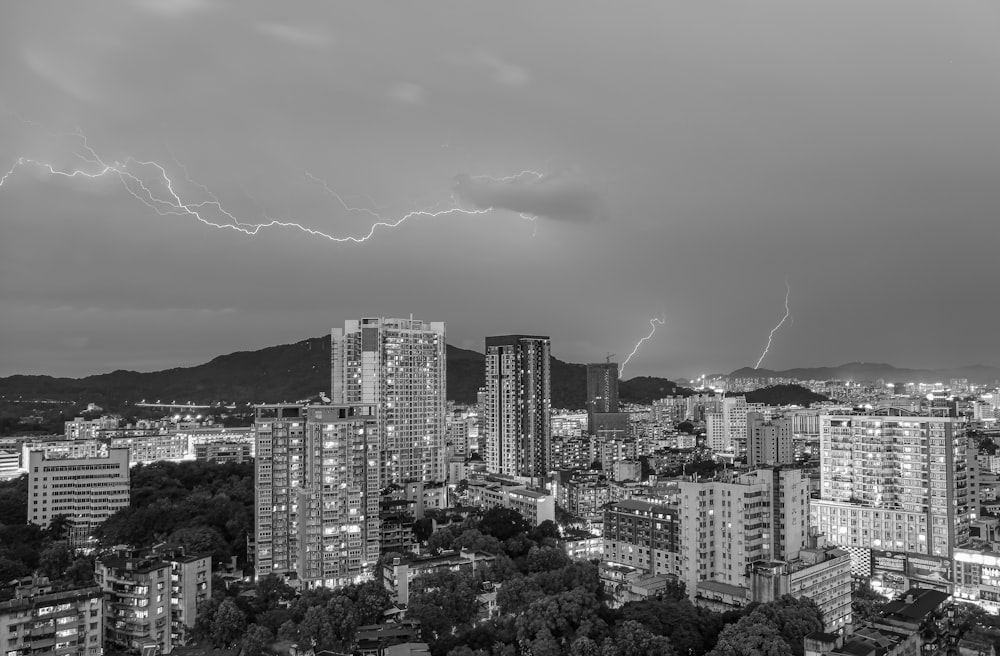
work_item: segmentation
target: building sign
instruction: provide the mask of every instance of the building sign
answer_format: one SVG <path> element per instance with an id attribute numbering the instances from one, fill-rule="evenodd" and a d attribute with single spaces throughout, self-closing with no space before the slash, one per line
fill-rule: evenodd
<path id="1" fill-rule="evenodd" d="M 906 571 L 907 577 L 933 587 L 947 586 L 952 581 L 951 563 L 948 559 L 931 556 L 922 556 L 911 555 L 908 560 Z"/>

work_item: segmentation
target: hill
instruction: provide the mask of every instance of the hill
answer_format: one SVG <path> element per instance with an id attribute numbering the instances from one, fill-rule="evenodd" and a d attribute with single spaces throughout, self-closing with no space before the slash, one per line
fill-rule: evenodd
<path id="1" fill-rule="evenodd" d="M 761 403 L 772 406 L 789 405 L 809 406 L 813 403 L 817 402 L 830 401 L 828 397 L 815 393 L 808 389 L 795 384 L 784 384 L 757 389 L 744 394 L 748 403 Z M 726 395 L 736 395 L 732 393 Z"/>
<path id="2" fill-rule="evenodd" d="M 330 336 L 324 336 L 253 351 L 243 351 L 217 357 L 201 365 L 144 373 L 122 370 L 77 379 L 22 375 L 0 378 L 0 397 L 8 401 L 19 398 L 97 403 L 110 409 L 143 401 L 173 403 L 252 403 L 291 401 L 313 397 L 330 387 Z M 475 403 L 478 390 L 485 384 L 485 357 L 482 353 L 447 345 L 447 396 L 449 400 L 467 404 Z M 551 361 L 552 407 L 577 409 L 585 407 L 586 387 L 586 365 L 563 362 L 553 357 Z M 643 377 L 621 382 L 620 397 L 623 402 L 645 403 L 683 390 L 667 379 Z"/>
<path id="3" fill-rule="evenodd" d="M 974 384 L 990 384 L 1000 380 L 1000 367 L 980 365 L 974 365 L 937 370 L 898 368 L 885 363 L 853 362 L 834 367 L 798 368 L 779 371 L 746 367 L 733 371 L 728 377 L 735 378 L 787 378 L 801 380 L 837 380 L 872 381 L 881 379 L 887 382 L 915 382 L 930 383 L 941 382 L 946 384 L 952 379 L 967 379 Z"/>

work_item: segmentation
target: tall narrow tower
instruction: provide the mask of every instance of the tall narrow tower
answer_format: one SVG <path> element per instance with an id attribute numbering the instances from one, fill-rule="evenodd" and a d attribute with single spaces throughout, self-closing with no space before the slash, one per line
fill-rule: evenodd
<path id="1" fill-rule="evenodd" d="M 428 481 L 445 481 L 446 431 L 446 348 L 444 323 L 394 318 L 367 318 L 346 321 L 344 329 L 332 329 L 332 374 L 331 397 L 333 403 L 376 405 L 381 444 L 380 480 L 383 487 L 393 482 Z"/>
<path id="2" fill-rule="evenodd" d="M 508 335 L 486 338 L 486 387 L 484 412 L 486 416 L 486 459 L 489 472 L 537 478 L 546 476 L 551 464 L 551 443 L 550 338 L 542 336 Z"/>

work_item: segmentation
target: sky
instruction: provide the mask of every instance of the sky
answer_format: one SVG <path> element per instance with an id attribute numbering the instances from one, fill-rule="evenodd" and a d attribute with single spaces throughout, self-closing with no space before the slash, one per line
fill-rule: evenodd
<path id="1" fill-rule="evenodd" d="M 0 215 L 0 373 L 80 376 L 120 369 L 147 371 L 198 364 L 225 353 L 299 341 L 366 316 L 408 316 L 446 323 L 449 344 L 482 351 L 487 334 L 549 334 L 554 356 L 572 362 L 623 360 L 656 327 L 625 367 L 623 376 L 692 377 L 755 365 L 785 311 L 786 281 L 790 318 L 778 329 L 760 366 L 773 369 L 870 361 L 929 368 L 1000 363 L 997 248 L 1000 243 L 1000 5 L 992 0 L 947 2 L 936 0 L 553 2 L 299 3 L 143 0 L 134 2 L 16 3 L 5 7 L 0 27 Z"/>

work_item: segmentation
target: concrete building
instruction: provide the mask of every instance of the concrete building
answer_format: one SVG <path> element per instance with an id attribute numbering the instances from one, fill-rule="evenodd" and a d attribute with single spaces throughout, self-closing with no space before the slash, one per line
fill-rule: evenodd
<path id="1" fill-rule="evenodd" d="M 793 560 L 807 544 L 808 520 L 808 482 L 799 469 L 774 468 L 758 470 L 734 476 L 731 480 L 679 482 L 681 569 L 689 595 L 697 595 L 701 581 L 712 581 L 746 588 L 748 568 L 755 562 L 770 560 Z"/>
<path id="2" fill-rule="evenodd" d="M 253 460 L 254 445 L 246 442 L 213 442 L 194 444 L 194 451 L 195 459 L 199 461 L 210 462 L 218 464 L 234 463 L 239 464 Z"/>
<path id="3" fill-rule="evenodd" d="M 672 502 L 661 502 L 633 499 L 608 504 L 604 510 L 604 560 L 642 569 L 653 574 L 672 574 L 682 580 L 689 595 L 695 600 L 721 604 L 722 597 L 737 599 L 743 605 L 750 600 L 749 571 L 755 563 L 779 560 L 788 562 L 802 560 L 801 553 L 807 544 L 807 482 L 798 469 L 771 468 L 738 475 L 729 480 L 679 482 Z"/>
<path id="4" fill-rule="evenodd" d="M 255 428 L 257 433 L 256 464 L 255 560 L 258 576 L 274 573 L 285 575 L 295 573 L 303 585 L 333 587 L 357 581 L 369 575 L 380 554 L 379 503 L 379 426 L 374 405 L 263 405 L 256 408 Z"/>
<path id="5" fill-rule="evenodd" d="M 680 514 L 676 505 L 629 499 L 605 506 L 603 538 L 604 555 L 602 560 L 640 569 L 648 573 L 680 575 L 682 562 Z"/>
<path id="6" fill-rule="evenodd" d="M 173 432 L 112 437 L 108 439 L 109 447 L 115 449 L 127 449 L 129 453 L 130 464 L 149 464 L 161 461 L 180 461 L 186 459 L 190 454 L 190 445 L 187 437 Z"/>
<path id="7" fill-rule="evenodd" d="M 94 457 L 76 458 L 52 458 L 44 451 L 30 451 L 28 455 L 28 474 L 29 478 L 28 521 L 46 528 L 56 516 L 68 517 L 68 538 L 73 545 L 83 545 L 98 526 L 114 513 L 130 504 L 130 474 L 128 449 L 108 449 L 104 447 L 97 450 Z"/>
<path id="8" fill-rule="evenodd" d="M 445 552 L 440 555 L 415 559 L 405 562 L 400 559 L 385 563 L 382 570 L 382 583 L 397 604 L 408 604 L 410 585 L 416 577 L 441 571 L 465 571 L 472 572 L 485 568 L 496 559 L 493 555 L 480 551 L 463 550 L 459 552 Z"/>
<path id="9" fill-rule="evenodd" d="M 807 548 L 800 551 L 797 559 L 790 561 L 759 561 L 751 566 L 748 601 L 765 603 L 779 599 L 782 595 L 789 594 L 797 598 L 806 597 L 815 602 L 822 613 L 825 631 L 831 633 L 843 630 L 852 624 L 852 594 L 851 558 L 847 551 L 834 547 Z"/>
<path id="10" fill-rule="evenodd" d="M 968 453 L 964 422 L 951 416 L 947 409 L 918 414 L 891 408 L 864 412 L 821 416 L 821 498 L 811 501 L 812 523 L 834 543 L 851 552 L 855 576 L 895 582 L 889 593 L 900 592 L 907 586 L 946 587 L 950 584 L 950 567 L 955 547 L 968 539 L 971 519 L 968 471 L 973 454 Z M 897 574 L 900 567 L 909 572 L 903 578 Z"/>
<path id="11" fill-rule="evenodd" d="M 768 420 L 758 413 L 748 413 L 747 422 L 748 441 L 747 446 L 747 465 L 751 467 L 793 464 L 795 460 L 794 455 L 792 425 L 791 419 L 778 419 Z"/>
<path id="12" fill-rule="evenodd" d="M 496 481 L 484 481 L 470 480 L 468 490 L 468 501 L 471 505 L 486 509 L 497 507 L 509 508 L 518 511 L 526 521 L 535 526 L 545 521 L 555 521 L 555 498 L 549 494 L 518 485 L 509 485 Z"/>
<path id="13" fill-rule="evenodd" d="M 486 459 L 488 472 L 542 479 L 551 470 L 550 380 L 550 341 L 548 337 L 521 335 L 486 337 L 486 391 L 484 397 Z"/>
<path id="14" fill-rule="evenodd" d="M 121 418 L 114 416 L 104 416 L 94 419 L 88 420 L 83 417 L 77 417 L 71 421 L 64 422 L 64 434 L 67 439 L 76 440 L 89 440 L 97 438 L 104 431 L 116 429 L 120 426 Z"/>
<path id="15" fill-rule="evenodd" d="M 610 438 L 627 436 L 629 421 L 628 414 L 620 412 L 618 396 L 619 363 L 607 362 L 586 364 L 588 434 Z"/>
<path id="16" fill-rule="evenodd" d="M 447 396 L 445 323 L 392 318 L 368 318 L 345 321 L 345 328 L 332 330 L 332 401 L 337 404 L 373 406 L 377 408 L 378 433 L 380 437 L 380 484 L 384 487 L 390 483 L 415 481 L 440 482 L 446 479 Z"/>
<path id="17" fill-rule="evenodd" d="M 169 654 L 175 647 L 185 644 L 195 623 L 197 608 L 211 598 L 211 557 L 207 555 L 187 556 L 179 549 L 141 550 L 122 547 L 113 554 L 100 557 L 96 562 L 95 578 L 105 597 L 105 637 L 109 647 L 132 652 Z"/>
<path id="18" fill-rule="evenodd" d="M 101 588 L 94 586 L 55 591 L 46 578 L 34 579 L 29 578 L 19 582 L 13 599 L 0 603 L 0 654 L 7 656 L 23 656 L 38 654 L 57 656 L 100 656 L 103 652 L 104 611 Z"/>

